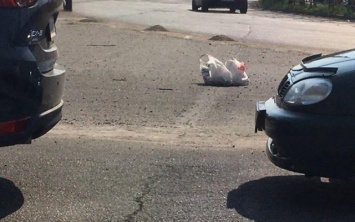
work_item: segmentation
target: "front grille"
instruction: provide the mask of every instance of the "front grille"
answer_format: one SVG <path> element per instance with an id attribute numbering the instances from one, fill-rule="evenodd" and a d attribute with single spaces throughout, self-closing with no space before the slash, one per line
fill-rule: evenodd
<path id="1" fill-rule="evenodd" d="M 278 89 L 278 96 L 281 98 L 283 98 L 291 85 L 291 83 L 290 79 L 288 75 L 286 75 L 281 82 Z"/>

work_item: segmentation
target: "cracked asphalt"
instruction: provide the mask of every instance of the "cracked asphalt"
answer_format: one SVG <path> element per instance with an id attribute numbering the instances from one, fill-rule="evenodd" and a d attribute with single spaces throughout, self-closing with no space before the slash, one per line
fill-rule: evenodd
<path id="1" fill-rule="evenodd" d="M 89 19 L 76 14 L 62 13 L 57 23 L 58 35 L 56 39 L 60 54 L 59 63 L 65 66 L 67 72 L 63 120 L 50 132 L 30 145 L 8 147 L 0 149 L 0 218 L 5 221 L 236 221 L 355 221 L 354 205 L 355 193 L 351 185 L 339 182 L 323 183 L 317 180 L 307 180 L 303 176 L 282 170 L 274 166 L 268 161 L 264 151 L 267 137 L 262 133 L 254 134 L 254 108 L 256 101 L 266 99 L 274 94 L 279 82 L 288 69 L 310 53 L 306 50 L 275 47 L 263 47 L 259 45 L 208 41 L 211 36 L 170 32 L 164 33 L 144 31 L 147 27 Z M 198 68 L 198 58 L 206 52 L 224 60 L 234 56 L 245 62 L 251 82 L 248 87 L 216 87 L 204 86 Z"/>

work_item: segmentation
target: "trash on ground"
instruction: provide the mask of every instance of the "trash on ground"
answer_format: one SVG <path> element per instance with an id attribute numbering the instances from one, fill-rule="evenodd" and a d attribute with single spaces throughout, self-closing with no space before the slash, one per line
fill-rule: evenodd
<path id="1" fill-rule="evenodd" d="M 245 63 L 241 62 L 234 58 L 229 59 L 224 64 L 213 56 L 205 54 L 200 57 L 200 70 L 204 81 L 206 85 L 225 86 L 245 86 L 249 84 L 249 79 L 245 71 Z"/>

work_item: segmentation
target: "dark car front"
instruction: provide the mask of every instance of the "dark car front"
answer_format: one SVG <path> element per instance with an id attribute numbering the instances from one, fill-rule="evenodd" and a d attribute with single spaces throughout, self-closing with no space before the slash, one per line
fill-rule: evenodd
<path id="1" fill-rule="evenodd" d="M 62 0 L 0 0 L 0 117 L 0 146 L 4 146 L 31 142 L 31 140 L 44 134 L 54 126 L 61 118 L 61 112 L 63 104 L 62 100 L 65 71 L 56 62 L 58 55 L 57 48 L 54 42 L 56 34 L 55 24 L 57 19 L 59 9 L 62 5 Z"/>
<path id="2" fill-rule="evenodd" d="M 310 176 L 339 177 L 346 177 L 355 175 L 355 125 L 355 105 L 354 101 L 355 95 L 355 50 L 349 50 L 325 56 L 315 55 L 304 59 L 301 64 L 292 68 L 280 83 L 277 95 L 266 101 L 257 102 L 256 123 L 256 131 L 264 130 L 268 136 L 267 151 L 269 158 L 275 165 L 285 169 L 306 174 Z"/>

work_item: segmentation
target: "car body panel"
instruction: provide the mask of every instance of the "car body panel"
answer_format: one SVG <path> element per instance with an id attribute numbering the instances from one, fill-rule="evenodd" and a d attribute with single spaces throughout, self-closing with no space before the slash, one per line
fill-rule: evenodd
<path id="1" fill-rule="evenodd" d="M 62 2 L 61 0 L 38 0 L 31 7 L 15 8 L 0 8 L 0 56 L 0 146 L 5 146 L 26 143 L 30 143 L 32 139 L 36 138 L 43 135 L 60 121 L 62 115 L 63 99 L 62 101 L 65 77 L 65 70 L 56 63 L 58 56 L 58 50 L 54 42 L 56 34 L 55 24 Z M 26 120 L 23 125 L 21 121 Z M 17 125 L 22 125 L 18 129 Z"/>
<path id="2" fill-rule="evenodd" d="M 315 56 L 311 59 L 305 58 L 301 64 L 293 67 L 281 82 L 278 90 L 278 94 L 265 101 L 259 101 L 256 105 L 255 131 L 264 131 L 269 138 L 267 142 L 267 154 L 270 160 L 276 165 L 280 167 L 291 171 L 303 173 L 312 176 L 318 176 L 338 178 L 346 178 L 355 176 L 355 104 L 353 100 L 355 93 L 353 89 L 355 82 L 355 49 L 350 50 L 323 56 Z M 331 81 L 332 85 L 331 93 L 326 98 L 319 102 L 311 105 L 300 105 L 294 106 L 283 101 L 284 96 L 295 83 L 306 80 L 311 78 L 325 78 Z"/>
<path id="3" fill-rule="evenodd" d="M 229 8 L 231 12 L 233 12 L 237 9 L 239 9 L 243 14 L 247 12 L 248 4 L 247 0 L 192 0 L 192 6 L 193 10 L 197 10 L 200 6 L 202 9 L 202 11 L 206 11 L 210 8 Z"/>
<path id="4" fill-rule="evenodd" d="M 210 8 L 227 8 L 235 6 L 236 6 L 243 0 L 196 0 L 197 5 L 200 7 L 201 7 L 204 3 L 209 5 L 207 6 Z"/>

